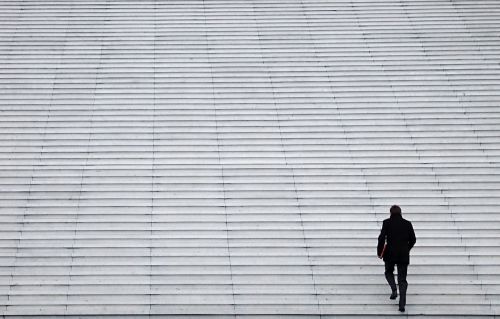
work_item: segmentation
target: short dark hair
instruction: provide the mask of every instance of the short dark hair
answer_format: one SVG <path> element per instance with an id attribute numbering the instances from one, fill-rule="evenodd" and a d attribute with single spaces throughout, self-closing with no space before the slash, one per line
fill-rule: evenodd
<path id="1" fill-rule="evenodd" d="M 399 206 L 395 205 L 393 205 L 390 209 L 390 213 L 393 214 L 399 214 L 400 216 L 401 212 L 401 208 Z"/>

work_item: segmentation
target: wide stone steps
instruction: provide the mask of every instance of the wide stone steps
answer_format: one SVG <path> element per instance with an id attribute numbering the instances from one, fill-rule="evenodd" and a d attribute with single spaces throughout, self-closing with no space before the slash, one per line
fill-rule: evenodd
<path id="1" fill-rule="evenodd" d="M 392 204 L 402 205 L 404 216 L 413 222 L 418 239 L 410 260 L 407 316 L 494 318 L 500 316 L 500 41 L 500 5 L 494 0 L 417 1 L 241 0 L 201 0 L 179 1 L 145 0 L 5 0 L 0 5 L 0 315 L 4 318 L 162 318 L 323 318 L 382 318 L 400 315 L 395 302 L 389 300 L 383 264 L 375 255 L 376 238 Z"/>

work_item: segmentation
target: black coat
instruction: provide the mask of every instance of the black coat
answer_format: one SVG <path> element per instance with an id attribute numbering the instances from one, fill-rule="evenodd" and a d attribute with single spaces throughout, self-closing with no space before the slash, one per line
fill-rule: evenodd
<path id="1" fill-rule="evenodd" d="M 416 242 L 416 239 L 412 223 L 402 218 L 402 216 L 398 214 L 393 214 L 390 218 L 383 221 L 381 232 L 378 238 L 377 255 L 380 256 L 382 252 L 385 243 L 387 240 L 387 246 L 383 258 L 384 262 L 390 262 L 396 264 L 409 264 L 410 259 L 409 254 Z"/>

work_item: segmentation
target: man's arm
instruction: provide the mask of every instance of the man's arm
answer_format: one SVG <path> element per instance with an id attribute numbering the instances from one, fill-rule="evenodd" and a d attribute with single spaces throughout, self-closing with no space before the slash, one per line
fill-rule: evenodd
<path id="1" fill-rule="evenodd" d="M 414 230 L 412 225 L 410 221 L 409 227 L 410 225 L 410 230 L 409 246 L 409 250 L 411 250 L 414 246 L 416 242 L 416 238 Z"/>
<path id="2" fill-rule="evenodd" d="M 385 242 L 387 233 L 387 228 L 386 223 L 384 220 L 383 225 L 380 234 L 378 238 L 377 252 L 377 256 L 381 256 Z"/>

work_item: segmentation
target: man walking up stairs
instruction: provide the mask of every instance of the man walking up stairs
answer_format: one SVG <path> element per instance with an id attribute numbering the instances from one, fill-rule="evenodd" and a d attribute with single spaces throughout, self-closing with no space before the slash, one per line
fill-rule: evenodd
<path id="1" fill-rule="evenodd" d="M 416 243 L 416 239 L 412 224 L 408 221 L 402 218 L 401 208 L 395 205 L 390 208 L 390 218 L 384 220 L 381 232 L 378 238 L 377 254 L 379 258 L 383 258 L 385 265 L 385 276 L 392 290 L 391 299 L 397 299 L 397 289 L 394 277 L 394 268 L 397 264 L 397 273 L 400 296 L 399 305 L 399 311 L 404 313 L 406 302 L 406 293 L 408 284 L 406 279 L 407 275 L 407 270 L 409 263 L 409 255 L 410 251 Z"/>

